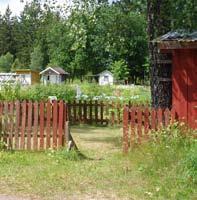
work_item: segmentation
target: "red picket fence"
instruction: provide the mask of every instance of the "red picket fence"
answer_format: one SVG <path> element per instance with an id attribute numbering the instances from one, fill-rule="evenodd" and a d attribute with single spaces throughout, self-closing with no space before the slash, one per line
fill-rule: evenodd
<path id="1" fill-rule="evenodd" d="M 0 102 L 0 125 L 1 129 L 0 136 L 0 141 L 7 145 L 7 149 L 16 149 L 25 150 L 23 149 L 32 150 L 41 150 L 49 148 L 58 148 L 64 146 L 65 140 L 64 134 L 66 130 L 65 124 L 66 118 L 66 105 L 63 101 L 50 103 L 50 101 L 46 102 L 30 102 L 25 101 L 21 102 L 17 101 L 15 102 Z"/>
<path id="2" fill-rule="evenodd" d="M 135 143 L 141 143 L 143 139 L 148 139 L 150 130 L 157 130 L 169 125 L 169 124 L 174 122 L 177 117 L 173 108 L 172 110 L 166 109 L 152 109 L 148 107 L 130 107 L 125 106 L 123 112 L 123 150 L 126 154 L 127 153 L 130 147 Z"/>
<path id="3" fill-rule="evenodd" d="M 75 101 L 71 102 L 68 102 L 67 107 L 68 105 L 68 118 L 72 125 L 73 124 L 79 123 L 90 124 L 98 124 L 105 125 L 109 124 L 111 125 L 118 124 L 122 123 L 122 110 L 123 104 L 122 106 L 120 102 L 114 103 L 116 102 L 111 102 L 95 101 Z"/>

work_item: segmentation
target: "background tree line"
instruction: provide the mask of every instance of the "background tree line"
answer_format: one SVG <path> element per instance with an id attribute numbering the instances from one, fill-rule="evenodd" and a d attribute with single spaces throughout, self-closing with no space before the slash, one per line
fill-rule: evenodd
<path id="1" fill-rule="evenodd" d="M 36 70 L 43 70 L 47 65 L 56 66 L 60 66 L 70 73 L 72 78 L 78 78 L 82 79 L 87 75 L 96 74 L 105 69 L 109 69 L 116 73 L 116 79 L 127 79 L 129 76 L 131 82 L 136 82 L 137 79 L 142 79 L 147 75 L 149 70 L 148 47 L 148 41 L 161 33 L 160 29 L 166 31 L 179 28 L 196 28 L 196 10 L 197 8 L 195 0 L 179 0 L 175 1 L 165 0 L 121 0 L 110 3 L 106 0 L 74 0 L 71 5 L 67 5 L 60 7 L 56 7 L 55 1 L 50 2 L 46 0 L 44 3 L 39 0 L 33 0 L 27 3 L 19 16 L 13 16 L 9 6 L 3 15 L 0 14 L 0 71 L 8 72 L 17 68 L 30 68 Z M 149 31 L 147 35 L 147 15 L 152 13 L 154 14 L 152 34 L 151 38 Z M 151 10 L 148 6 L 150 2 L 153 6 Z"/>

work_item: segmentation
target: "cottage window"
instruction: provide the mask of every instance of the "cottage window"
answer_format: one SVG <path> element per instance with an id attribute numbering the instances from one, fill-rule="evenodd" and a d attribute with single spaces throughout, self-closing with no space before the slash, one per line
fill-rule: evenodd
<path id="1" fill-rule="evenodd" d="M 104 76 L 104 81 L 108 82 L 109 81 L 109 77 L 108 76 Z"/>
<path id="2" fill-rule="evenodd" d="M 47 79 L 48 82 L 50 80 L 50 76 L 48 74 Z"/>

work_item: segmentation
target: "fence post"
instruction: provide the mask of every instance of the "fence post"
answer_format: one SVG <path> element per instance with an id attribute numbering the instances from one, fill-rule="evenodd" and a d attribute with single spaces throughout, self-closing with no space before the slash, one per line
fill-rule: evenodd
<path id="1" fill-rule="evenodd" d="M 129 130 L 128 123 L 129 118 L 128 120 L 129 111 L 128 107 L 125 106 L 123 112 L 123 153 L 128 153 L 129 142 L 128 141 L 129 137 L 128 139 L 128 128 Z"/>

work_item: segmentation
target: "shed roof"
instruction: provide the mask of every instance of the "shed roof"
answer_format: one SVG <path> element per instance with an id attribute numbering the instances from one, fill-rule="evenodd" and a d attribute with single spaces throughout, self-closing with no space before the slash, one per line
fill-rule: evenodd
<path id="1" fill-rule="evenodd" d="M 107 73 L 113 76 L 114 75 L 110 72 L 111 71 L 105 70 L 98 74 L 98 76 L 99 76 L 103 74 Z"/>
<path id="2" fill-rule="evenodd" d="M 197 31 L 195 31 L 191 33 L 187 31 L 183 30 L 179 30 L 175 31 L 171 31 L 160 37 L 152 41 L 155 43 L 157 43 L 159 48 L 162 49 L 178 49 L 183 48 L 196 49 L 197 47 Z"/>
<path id="3" fill-rule="evenodd" d="M 68 75 L 69 73 L 65 71 L 65 70 L 60 67 L 47 67 L 46 69 L 40 72 L 40 74 L 42 74 L 49 70 L 51 70 L 57 74 L 62 75 Z"/>

